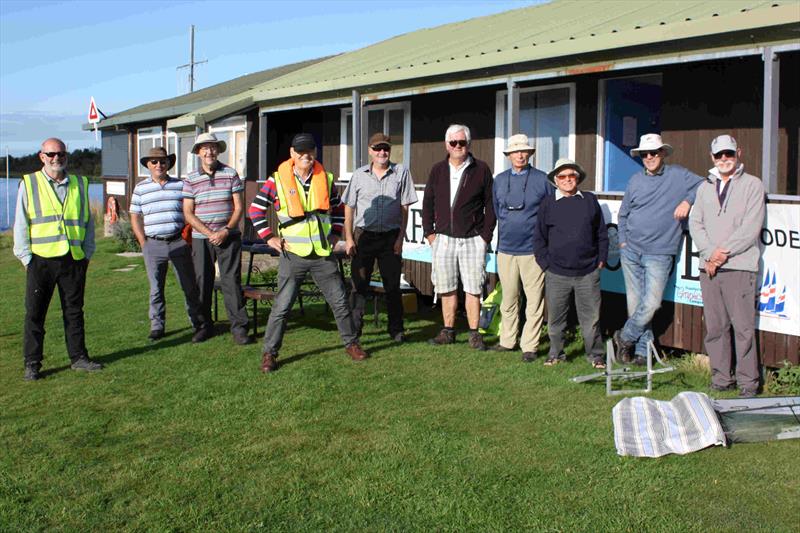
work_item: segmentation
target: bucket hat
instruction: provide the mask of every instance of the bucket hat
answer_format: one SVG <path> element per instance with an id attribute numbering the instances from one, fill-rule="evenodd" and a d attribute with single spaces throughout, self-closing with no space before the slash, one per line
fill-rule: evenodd
<path id="1" fill-rule="evenodd" d="M 196 138 L 191 150 L 192 154 L 197 154 L 200 146 L 204 144 L 211 143 L 215 143 L 218 145 L 218 149 L 219 153 L 224 153 L 227 148 L 226 142 L 218 139 L 213 133 L 203 133 Z"/>
<path id="2" fill-rule="evenodd" d="M 655 151 L 660 149 L 664 150 L 667 157 L 673 153 L 673 148 L 671 145 L 663 143 L 661 135 L 653 133 L 649 133 L 641 136 L 639 146 L 630 150 L 631 157 L 635 157 L 640 156 L 640 152 Z"/>
<path id="3" fill-rule="evenodd" d="M 570 168 L 574 170 L 578 173 L 578 178 L 577 183 L 579 184 L 586 178 L 586 173 L 579 164 L 572 160 L 567 158 L 561 158 L 556 163 L 554 169 L 547 174 L 548 179 L 555 184 L 555 176 L 562 170 L 566 168 Z"/>

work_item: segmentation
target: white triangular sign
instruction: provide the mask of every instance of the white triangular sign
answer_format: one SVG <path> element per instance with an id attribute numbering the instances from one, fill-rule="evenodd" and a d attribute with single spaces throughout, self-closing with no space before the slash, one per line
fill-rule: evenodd
<path id="1" fill-rule="evenodd" d="M 99 114 L 94 99 L 92 95 L 90 102 L 90 106 L 88 114 L 88 122 L 92 124 L 97 124 L 100 120 Z"/>

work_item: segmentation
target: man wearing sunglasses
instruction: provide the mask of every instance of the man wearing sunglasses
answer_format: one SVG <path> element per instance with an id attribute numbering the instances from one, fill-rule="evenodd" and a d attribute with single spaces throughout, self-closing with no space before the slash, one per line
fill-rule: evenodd
<path id="1" fill-rule="evenodd" d="M 465 125 L 453 124 L 446 130 L 445 145 L 448 155 L 446 159 L 433 166 L 425 189 L 422 213 L 423 232 L 432 248 L 432 280 L 435 292 L 442 298 L 443 328 L 438 335 L 428 342 L 435 344 L 450 344 L 455 342 L 455 321 L 458 305 L 457 292 L 459 278 L 464 289 L 469 332 L 469 346 L 478 350 L 486 350 L 482 336 L 478 331 L 480 300 L 484 285 L 486 252 L 492 237 L 496 221 L 492 198 L 493 175 L 487 164 L 473 157 L 469 150 L 471 141 L 470 129 Z"/>
<path id="2" fill-rule="evenodd" d="M 652 133 L 641 136 L 639 147 L 630 150 L 631 157 L 640 157 L 644 166 L 643 170 L 636 173 L 629 180 L 618 216 L 618 235 L 621 262 L 625 283 L 629 318 L 622 329 L 614 333 L 615 352 L 623 362 L 644 365 L 649 343 L 655 339 L 650 324 L 661 304 L 664 290 L 682 238 L 683 222 L 687 217 L 702 179 L 682 166 L 665 163 L 665 159 L 673 153 L 673 147 L 662 142 L 661 135 Z"/>
<path id="3" fill-rule="evenodd" d="M 49 138 L 42 143 L 39 158 L 43 165 L 42 170 L 22 177 L 18 190 L 14 229 L 14 253 L 26 267 L 26 288 L 23 351 L 25 368 L 24 379 L 32 381 L 40 379 L 45 332 L 45 319 L 54 290 L 58 288 L 61 304 L 67 350 L 73 371 L 99 371 L 103 365 L 90 359 L 86 348 L 83 307 L 88 263 L 95 250 L 94 223 L 90 208 L 87 178 L 66 173 L 67 153 L 65 144 L 58 138 Z"/>
<path id="4" fill-rule="evenodd" d="M 361 336 L 364 310 L 374 265 L 377 260 L 387 301 L 388 333 L 395 342 L 404 342 L 403 310 L 400 289 L 401 257 L 409 206 L 418 200 L 410 172 L 401 164 L 390 163 L 391 138 L 383 133 L 375 133 L 370 137 L 368 145 L 371 163 L 355 170 L 342 197 L 345 213 L 345 227 L 346 251 L 351 257 L 353 291 L 351 295 L 354 326 Z"/>
<path id="5" fill-rule="evenodd" d="M 523 353 L 522 359 L 525 363 L 536 360 L 543 318 L 544 304 L 543 295 L 545 275 L 534 257 L 534 231 L 537 226 L 537 216 L 540 204 L 546 196 L 554 194 L 554 190 L 543 171 L 533 167 L 529 162 L 535 151 L 526 134 L 516 134 L 509 137 L 505 153 L 512 167 L 495 176 L 493 188 L 493 205 L 498 225 L 497 267 L 502 288 L 501 319 L 499 341 L 494 350 L 504 352 L 511 351 L 516 347 L 519 328 L 519 306 L 523 290 L 527 301 L 525 309 L 525 321 L 519 343 Z"/>
<path id="6" fill-rule="evenodd" d="M 755 338 L 755 303 L 760 254 L 758 240 L 765 216 L 765 192 L 761 179 L 744 172 L 744 165 L 740 162 L 741 152 L 735 139 L 728 135 L 720 135 L 711 142 L 711 157 L 714 167 L 710 169 L 708 179 L 698 188 L 696 202 L 690 216 L 690 232 L 701 259 L 700 283 L 703 297 L 704 319 L 706 327 L 705 346 L 711 365 L 711 388 L 716 391 L 724 391 L 738 387 L 741 397 L 754 397 L 757 393 L 759 382 L 758 356 Z M 735 352 L 735 379 L 731 372 Z M 731 328 L 734 340 L 731 344 Z"/>
<path id="7" fill-rule="evenodd" d="M 190 321 L 195 331 L 193 342 L 206 341 L 206 325 L 192 262 L 191 250 L 181 233 L 184 226 L 183 203 L 183 181 L 168 175 L 168 170 L 175 166 L 176 154 L 170 154 L 162 147 L 155 147 L 139 160 L 149 171 L 151 176 L 136 184 L 131 198 L 129 211 L 132 229 L 143 253 L 150 289 L 149 315 L 150 323 L 149 339 L 156 342 L 165 335 L 166 310 L 164 289 L 168 265 L 171 262 L 184 295 Z"/>

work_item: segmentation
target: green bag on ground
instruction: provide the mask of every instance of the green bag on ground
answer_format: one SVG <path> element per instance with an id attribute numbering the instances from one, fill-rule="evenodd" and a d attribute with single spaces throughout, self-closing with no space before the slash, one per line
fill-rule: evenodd
<path id="1" fill-rule="evenodd" d="M 502 300 L 502 288 L 499 280 L 494 289 L 484 300 L 481 305 L 479 324 L 479 333 L 486 335 L 492 335 L 497 336 L 499 333 L 501 321 L 500 305 Z"/>

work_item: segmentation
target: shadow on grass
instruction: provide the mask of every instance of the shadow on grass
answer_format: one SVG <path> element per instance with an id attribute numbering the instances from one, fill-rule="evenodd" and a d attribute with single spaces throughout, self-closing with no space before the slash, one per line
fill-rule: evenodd
<path id="1" fill-rule="evenodd" d="M 107 365 L 122 359 L 139 355 L 155 350 L 160 350 L 190 343 L 193 333 L 190 328 L 183 328 L 167 335 L 161 340 L 138 346 L 133 347 L 106 354 L 93 357 L 97 361 Z"/>

